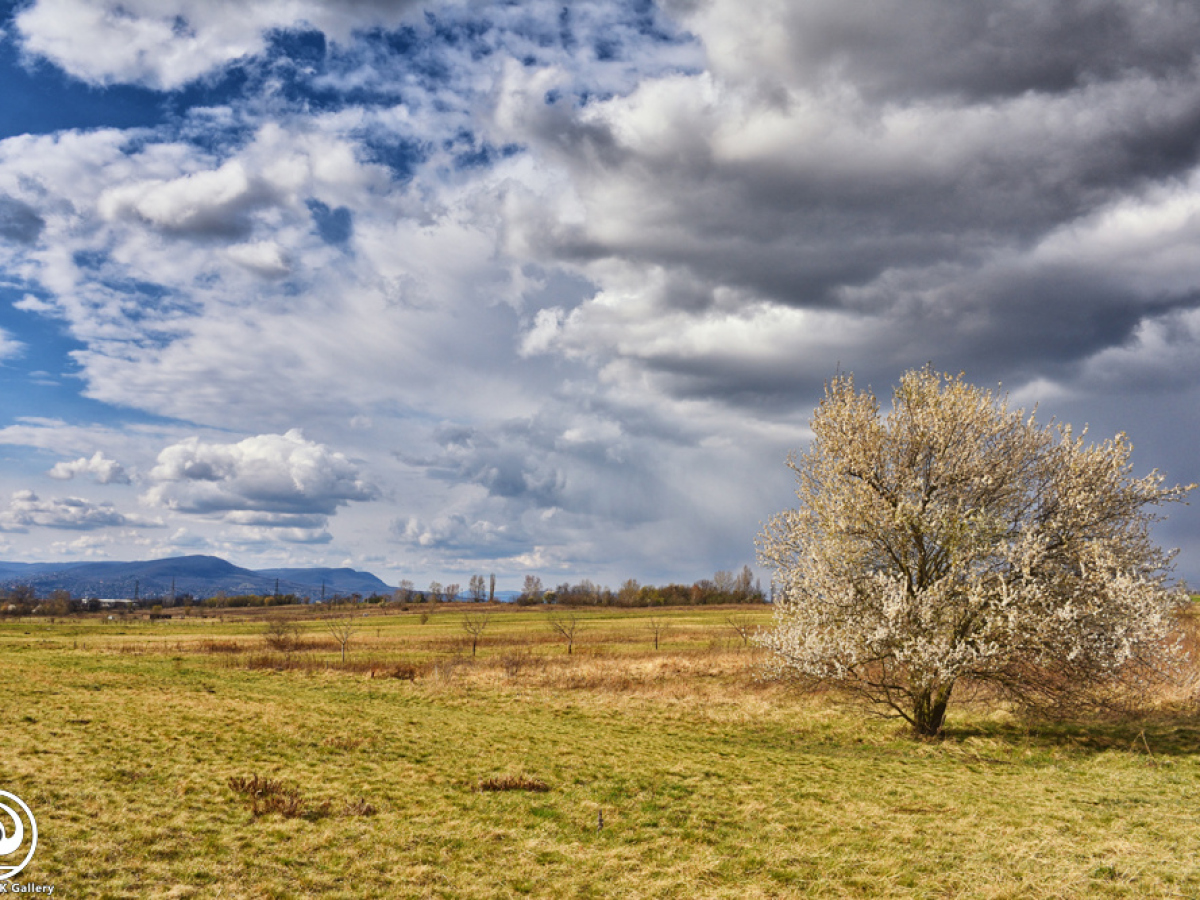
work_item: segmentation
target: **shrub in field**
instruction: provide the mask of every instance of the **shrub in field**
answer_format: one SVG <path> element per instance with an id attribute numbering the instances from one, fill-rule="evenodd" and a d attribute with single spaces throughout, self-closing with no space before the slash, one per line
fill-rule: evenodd
<path id="1" fill-rule="evenodd" d="M 232 776 L 226 781 L 231 790 L 247 799 L 254 818 L 275 813 L 287 818 L 301 818 L 314 819 L 330 815 L 332 804 L 327 799 L 316 804 L 307 799 L 298 788 L 290 786 L 279 780 L 252 775 L 248 776 Z M 342 802 L 339 812 L 345 816 L 374 816 L 378 810 L 362 797 Z"/>
<path id="2" fill-rule="evenodd" d="M 299 644 L 299 628 L 295 623 L 280 617 L 276 617 L 267 621 L 263 629 L 264 642 L 272 650 L 279 652 L 290 653 L 297 649 Z"/>
<path id="3" fill-rule="evenodd" d="M 939 732 L 956 683 L 988 683 L 1021 703 L 1042 708 L 1101 694 L 1150 674 L 1169 661 L 1173 613 L 1185 598 L 1167 585 L 1170 557 L 1149 540 L 1154 506 L 1181 500 L 1192 487 L 1165 487 L 1158 473 L 1132 478 L 1129 443 L 1122 434 L 1099 445 L 1086 445 L 1066 425 L 1039 426 L 1021 410 L 1010 411 L 1002 398 L 926 368 L 904 374 L 885 419 L 871 391 L 857 392 L 851 375 L 834 378 L 811 422 L 814 439 L 805 455 L 788 459 L 797 477 L 798 507 L 775 516 L 759 538 L 760 560 L 776 569 L 776 627 L 764 638 L 782 672 L 851 689 L 927 736 Z"/>
<path id="4" fill-rule="evenodd" d="M 252 815 L 256 818 L 271 813 L 278 813 L 287 818 L 297 818 L 312 810 L 306 810 L 306 801 L 297 788 L 286 786 L 282 781 L 254 776 L 234 776 L 229 778 L 227 783 L 230 789 L 246 798 L 250 801 Z"/>

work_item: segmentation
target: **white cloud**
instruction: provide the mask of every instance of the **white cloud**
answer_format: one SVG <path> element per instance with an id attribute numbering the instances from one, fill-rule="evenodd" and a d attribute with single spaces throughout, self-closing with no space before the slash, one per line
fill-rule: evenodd
<path id="1" fill-rule="evenodd" d="M 132 482 L 124 468 L 117 462 L 104 456 L 103 451 L 96 451 L 91 458 L 81 458 L 74 461 L 57 463 L 48 473 L 50 477 L 60 480 L 71 480 L 77 475 L 89 475 L 99 484 L 128 484 Z"/>
<path id="2" fill-rule="evenodd" d="M 0 328 L 0 360 L 2 360 L 22 355 L 25 349 L 25 345 L 20 341 L 16 339 L 4 329 Z"/>
<path id="3" fill-rule="evenodd" d="M 324 0 L 258 0 L 252 3 L 223 0 L 38 0 L 16 15 L 15 26 L 27 51 L 46 57 L 76 77 L 96 84 L 133 83 L 171 91 L 233 62 L 264 51 L 267 31 L 307 25 L 325 32 L 335 39 L 346 40 L 353 29 L 396 24 L 415 3 L 404 0 Z"/>
<path id="4" fill-rule="evenodd" d="M 25 531 L 32 527 L 42 527 L 73 530 L 86 530 L 129 525 L 148 526 L 152 527 L 159 524 L 123 514 L 110 503 L 95 504 L 85 499 L 71 497 L 42 500 L 32 490 L 22 490 L 12 495 L 8 509 L 0 511 L 0 531 Z"/>
<path id="5" fill-rule="evenodd" d="M 669 2 L 638 13 L 608 2 L 437 5 L 439 29 L 481 24 L 444 41 L 419 20 L 405 54 L 353 28 L 398 21 L 413 4 L 280 2 L 127 1 L 38 0 L 19 14 L 25 48 L 94 83 L 182 84 L 263 49 L 265 31 L 306 21 L 344 43 L 322 60 L 260 60 L 246 69 L 257 93 L 149 130 L 22 135 L 0 142 L 0 264 L 29 295 L 20 310 L 57 319 L 81 347 L 73 355 L 89 398 L 214 430 L 187 442 L 175 425 L 124 436 L 78 425 L 20 422 L 0 431 L 0 440 L 88 460 L 97 451 L 149 472 L 145 446 L 168 447 L 146 500 L 203 532 L 208 546 L 256 554 L 322 552 L 331 560 L 374 540 L 400 543 L 408 566 L 588 566 L 620 575 L 741 565 L 760 521 L 790 497 L 782 456 L 808 439 L 802 423 L 839 366 L 883 393 L 902 369 L 929 361 L 1025 397 L 1083 404 L 1097 392 L 1182 390 L 1200 358 L 1196 122 L 1200 120 L 1197 13 L 1165 0 L 1051 4 L 1034 15 L 1024 0 L 977 5 L 938 1 L 813 0 L 805 3 Z M 357 459 L 324 482 L 296 483 L 286 430 L 300 421 L 325 455 L 336 445 Z M 1148 423 L 1154 403 L 1127 405 Z M 663 22 L 669 9 L 695 38 Z"/>
<path id="6" fill-rule="evenodd" d="M 557 308 L 541 309 L 536 314 L 533 326 L 526 334 L 521 343 L 521 354 L 525 357 L 549 351 L 558 339 L 564 315 L 563 309 Z"/>
<path id="7" fill-rule="evenodd" d="M 494 230 L 498 186 L 510 173 L 491 172 L 481 182 L 447 187 L 432 183 L 421 193 L 389 181 L 384 168 L 358 159 L 362 114 L 320 116 L 293 130 L 266 124 L 223 160 L 182 144 L 150 143 L 127 154 L 111 134 L 14 138 L 0 143 L 0 185 L 6 175 L 47 210 L 47 246 L 14 259 L 53 294 L 35 311 L 64 318 L 87 347 L 75 354 L 91 395 L 106 402 L 226 428 L 285 427 L 300 419 L 330 416 L 369 418 L 376 403 L 445 409 L 445 401 L 492 411 L 523 402 L 510 377 L 491 373 L 479 389 L 478 370 L 491 370 L 516 348 L 495 345 L 498 336 L 511 332 L 526 283 L 519 265 L 498 255 Z M 320 237 L 308 200 L 345 210 L 354 223 L 351 246 L 331 245 Z M 148 296 L 130 292 L 128 285 L 147 286 Z M 212 190 L 196 188 L 196 181 L 210 178 Z"/>
<path id="8" fill-rule="evenodd" d="M 278 542 L 303 545 L 325 545 L 331 543 L 333 539 L 332 534 L 323 528 L 283 527 L 273 526 L 269 528 L 242 528 L 235 534 L 227 534 L 224 540 L 243 547 L 252 545 L 269 546 Z"/>
<path id="9" fill-rule="evenodd" d="M 254 208 L 269 205 L 274 199 L 271 188 L 263 179 L 251 176 L 240 161 L 234 160 L 214 170 L 200 171 L 169 180 L 153 180 L 130 183 L 103 191 L 98 200 L 98 211 L 107 220 L 130 217 L 164 231 L 217 236 L 240 234 L 246 229 L 245 218 Z"/>
<path id="10" fill-rule="evenodd" d="M 305 439 L 298 429 L 286 433 L 258 435 L 233 444 L 203 443 L 195 437 L 163 449 L 148 477 L 156 483 L 144 496 L 146 503 L 182 512 L 223 516 L 235 524 L 309 529 L 347 503 L 375 499 L 379 492 L 364 479 L 357 465 L 328 447 Z"/>
<path id="11" fill-rule="evenodd" d="M 54 554 L 67 557 L 82 557 L 96 559 L 104 559 L 109 557 L 109 553 L 114 544 L 111 536 L 101 535 L 84 535 L 72 541 L 60 541 L 52 542 L 51 547 Z"/>
<path id="12" fill-rule="evenodd" d="M 249 244 L 237 245 L 229 249 L 229 255 L 235 262 L 256 273 L 268 278 L 277 278 L 285 276 L 290 272 L 291 266 L 286 252 L 277 243 L 270 241 L 262 241 Z"/>

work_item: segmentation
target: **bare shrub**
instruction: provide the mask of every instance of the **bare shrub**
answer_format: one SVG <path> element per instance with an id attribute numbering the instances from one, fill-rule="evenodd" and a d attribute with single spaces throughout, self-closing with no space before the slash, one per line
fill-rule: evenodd
<path id="1" fill-rule="evenodd" d="M 540 666 L 542 662 L 541 658 L 534 655 L 527 650 L 508 652 L 500 656 L 499 661 L 502 668 L 506 675 L 511 678 L 517 677 L 522 671 L 535 666 Z"/>
<path id="2" fill-rule="evenodd" d="M 280 781 L 255 775 L 249 776 L 230 776 L 226 782 L 230 789 L 239 794 L 251 797 L 255 796 L 276 794 L 284 790 L 284 784 Z"/>
<path id="3" fill-rule="evenodd" d="M 299 629 L 296 623 L 280 617 L 273 617 L 264 626 L 263 635 L 264 641 L 269 648 L 277 652 L 290 653 L 296 650 L 299 644 Z"/>
<path id="4" fill-rule="evenodd" d="M 250 801 L 250 812 L 255 819 L 275 812 L 285 818 L 317 818 L 328 815 L 330 805 L 327 800 L 315 805 L 309 802 L 296 787 L 285 785 L 282 781 L 253 775 L 229 777 L 227 783 L 230 788 Z"/>
<path id="5" fill-rule="evenodd" d="M 430 676 L 435 682 L 442 683 L 448 683 L 452 681 L 458 668 L 465 665 L 465 661 L 457 657 L 451 657 L 433 662 L 430 669 Z"/>

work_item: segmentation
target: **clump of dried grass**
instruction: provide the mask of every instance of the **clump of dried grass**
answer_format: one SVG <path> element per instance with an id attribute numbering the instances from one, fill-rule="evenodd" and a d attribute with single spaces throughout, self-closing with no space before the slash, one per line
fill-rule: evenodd
<path id="1" fill-rule="evenodd" d="M 305 797 L 297 787 L 289 785 L 280 780 L 255 775 L 248 776 L 231 776 L 227 781 L 229 788 L 249 801 L 251 814 L 256 819 L 269 814 L 278 814 L 287 819 L 302 818 L 313 820 L 330 815 L 333 806 L 329 800 L 314 802 Z M 378 810 L 362 797 L 343 801 L 339 809 L 342 816 L 374 816 Z"/>
<path id="2" fill-rule="evenodd" d="M 550 786 L 540 778 L 521 773 L 509 773 L 490 777 L 480 780 L 476 788 L 476 792 L 489 792 L 522 791 L 542 793 L 550 791 Z"/>
<path id="3" fill-rule="evenodd" d="M 312 808 L 298 789 L 284 784 L 282 781 L 255 775 L 249 776 L 231 776 L 227 782 L 230 789 L 249 800 L 252 816 L 256 819 L 266 814 L 277 813 L 286 818 L 299 818 L 307 814 L 311 817 L 321 814 L 327 810 L 327 803 Z"/>
<path id="4" fill-rule="evenodd" d="M 376 807 L 361 798 L 351 801 L 346 801 L 343 805 L 341 811 L 342 815 L 349 816 L 362 816 L 366 817 L 373 816 L 377 813 Z"/>

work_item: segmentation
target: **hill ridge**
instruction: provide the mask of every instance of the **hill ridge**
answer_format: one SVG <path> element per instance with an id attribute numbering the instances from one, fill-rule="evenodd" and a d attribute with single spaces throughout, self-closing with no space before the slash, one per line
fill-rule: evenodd
<path id="1" fill-rule="evenodd" d="M 189 594 L 198 599 L 205 599 L 223 592 L 230 595 L 279 593 L 316 598 L 342 593 L 387 593 L 393 589 L 374 574 L 346 567 L 293 567 L 258 570 L 246 569 L 220 557 L 198 554 L 137 561 L 77 561 L 53 563 L 25 563 L 0 561 L 0 586 L 29 585 L 42 597 L 56 590 L 67 590 L 75 597 L 132 598 L 135 594 L 141 598 L 169 597 L 173 589 L 176 596 Z"/>

